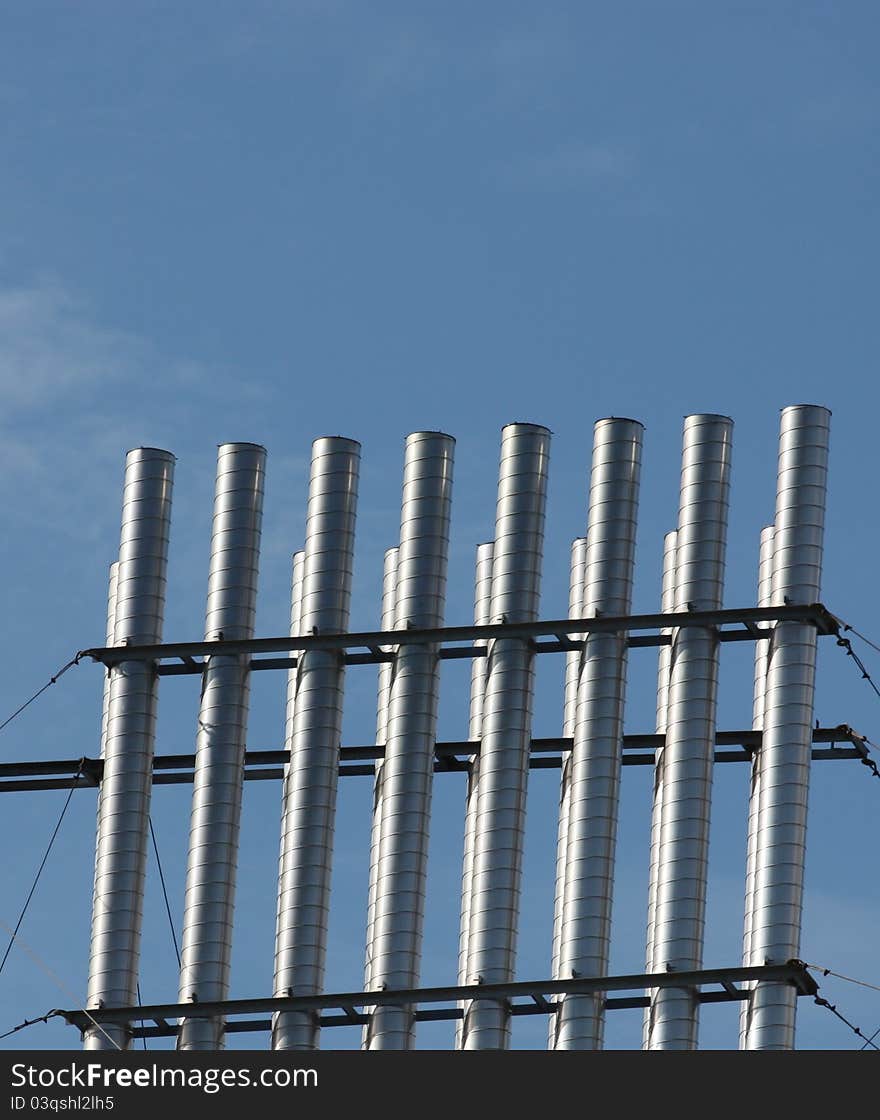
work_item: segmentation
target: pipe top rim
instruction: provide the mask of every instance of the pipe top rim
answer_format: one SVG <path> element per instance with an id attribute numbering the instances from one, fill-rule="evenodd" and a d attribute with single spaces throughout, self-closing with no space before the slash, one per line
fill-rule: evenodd
<path id="1" fill-rule="evenodd" d="M 455 437 L 447 433 L 440 430 L 417 430 L 406 435 L 406 442 L 439 438 L 455 442 Z"/>
<path id="2" fill-rule="evenodd" d="M 646 424 L 634 418 L 621 416 L 612 416 L 602 417 L 596 420 L 594 427 L 605 424 L 612 423 L 627 423 L 636 425 L 644 430 Z"/>
<path id="3" fill-rule="evenodd" d="M 832 411 L 828 406 L 816 403 L 804 402 L 786 405 L 779 410 L 781 414 L 799 409 L 814 409 L 824 411 L 831 417 Z"/>
<path id="4" fill-rule="evenodd" d="M 265 446 L 261 444 L 247 441 L 224 441 L 217 444 L 218 449 L 227 448 L 251 449 L 265 452 L 267 450 Z"/>
<path id="5" fill-rule="evenodd" d="M 153 457 L 164 459 L 176 462 L 177 458 L 172 452 L 161 448 L 150 446 L 139 446 L 131 448 L 126 452 L 126 456 L 132 455 L 139 452 L 149 454 Z"/>
<path id="6" fill-rule="evenodd" d="M 537 433 L 541 432 L 549 435 L 553 434 L 552 430 L 547 426 L 527 421 L 513 421 L 502 426 L 502 433 L 509 428 L 520 428 L 530 430 Z"/>
<path id="7" fill-rule="evenodd" d="M 733 418 L 726 414 L 706 413 L 699 412 L 684 414 L 684 420 L 694 422 L 727 422 L 733 424 Z"/>
<path id="8" fill-rule="evenodd" d="M 352 438 L 339 435 L 323 435 L 313 439 L 312 443 L 312 447 L 323 441 L 332 441 L 350 445 L 355 448 L 361 448 L 362 444 L 357 440 Z"/>

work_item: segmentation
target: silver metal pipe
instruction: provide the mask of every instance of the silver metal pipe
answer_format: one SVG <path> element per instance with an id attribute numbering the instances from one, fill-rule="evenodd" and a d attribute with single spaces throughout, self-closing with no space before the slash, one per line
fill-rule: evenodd
<path id="1" fill-rule="evenodd" d="M 98 797 L 95 870 L 87 1006 L 132 1006 L 136 1001 L 148 837 L 158 680 L 153 663 L 128 660 L 111 669 L 102 786 Z M 129 452 L 126 461 L 113 645 L 161 643 L 174 464 L 174 455 L 164 450 L 141 448 Z M 130 1040 L 126 1027 L 90 1028 L 83 1037 L 85 1050 L 126 1049 Z"/>
<path id="2" fill-rule="evenodd" d="M 559 952 L 564 900 L 565 871 L 568 841 L 568 822 L 570 803 L 569 791 L 570 777 L 570 753 L 563 756 L 561 772 L 555 874 L 554 913 L 551 954 L 551 977 L 559 978 Z M 582 618 L 584 588 L 584 567 L 586 551 L 586 536 L 572 541 L 570 557 L 568 618 Z M 568 652 L 565 659 L 563 717 L 562 734 L 564 738 L 573 737 L 577 698 L 577 688 L 581 655 L 581 649 Z M 548 1025 L 548 1048 L 553 1049 L 556 1034 L 555 1017 L 551 1016 Z"/>
<path id="3" fill-rule="evenodd" d="M 757 829 L 750 950 L 750 960 L 765 964 L 799 957 L 817 636 L 815 627 L 802 623 L 780 622 L 775 625 L 768 654 L 761 763 L 759 824 Z M 774 543 L 773 605 L 815 603 L 820 596 L 830 422 L 830 412 L 822 406 L 800 405 L 786 408 L 781 413 Z M 743 1046 L 749 1050 L 788 1050 L 794 1047 L 795 995 L 786 984 L 762 982 L 752 991 Z"/>
<path id="4" fill-rule="evenodd" d="M 654 972 L 654 943 L 657 885 L 659 870 L 660 845 L 662 825 L 663 787 L 663 747 L 655 752 L 649 863 L 649 880 L 646 937 L 646 973 Z M 661 594 L 661 613 L 671 613 L 675 606 L 676 547 L 677 532 L 673 530 L 664 535 Z M 671 647 L 667 645 L 659 647 L 655 726 L 656 732 L 665 736 L 667 721 L 667 711 L 671 654 Z M 643 1022 L 643 1047 L 647 1048 L 650 1025 L 650 1006 L 645 1011 Z M 671 635 L 671 628 L 662 628 L 661 633 Z"/>
<path id="5" fill-rule="evenodd" d="M 750 957 L 753 917 L 755 865 L 757 854 L 757 838 L 760 815 L 760 785 L 761 751 L 757 750 L 752 761 L 747 833 L 747 847 L 744 913 L 743 959 L 747 961 Z M 760 541 L 756 605 L 762 607 L 772 606 L 772 587 L 775 529 L 772 525 L 761 529 Z M 753 730 L 763 731 L 764 722 L 764 705 L 769 642 L 763 640 L 755 642 L 754 661 L 753 714 Z M 741 1007 L 740 1022 L 740 1043 L 744 1042 L 748 1019 L 748 1002 L 744 1002 Z"/>
<path id="6" fill-rule="evenodd" d="M 627 634 L 589 634 L 579 662 L 577 699 L 570 767 L 568 834 L 559 970 L 562 977 L 599 976 L 608 974 L 627 661 Z M 635 420 L 612 418 L 596 422 L 590 484 L 589 513 L 582 610 L 585 617 L 631 613 L 643 426 Z M 556 1050 L 600 1050 L 604 1032 L 604 993 L 564 995 L 556 1008 Z"/>
<path id="7" fill-rule="evenodd" d="M 472 759 L 468 770 L 464 832 L 458 971 L 458 984 L 466 984 L 474 850 L 479 790 L 479 754 Z M 474 625 L 487 625 L 491 620 L 492 569 L 494 541 L 477 545 L 475 573 Z M 480 657 L 472 660 L 468 736 L 470 741 L 479 741 L 482 734 L 482 717 L 486 672 L 486 658 Z M 463 1020 L 456 1020 L 455 1049 L 461 1049 L 463 1034 Z M 474 644 L 486 646 L 486 641 L 479 640 Z"/>
<path id="8" fill-rule="evenodd" d="M 370 849 L 365 971 L 365 990 L 370 990 L 372 979 L 373 946 L 376 898 L 378 880 L 382 822 L 382 759 L 376 759 Z M 381 616 L 381 630 L 390 630 L 394 628 L 396 617 L 396 591 L 399 548 L 395 546 L 386 550 L 384 558 Z M 384 746 L 387 739 L 388 711 L 393 668 L 393 662 L 383 662 L 378 666 L 376 740 L 377 745 Z M 367 1046 L 368 1032 L 365 1026 L 362 1043 Z"/>
<path id="9" fill-rule="evenodd" d="M 439 681 L 439 656 L 436 644 L 401 646 L 397 652 L 391 681 L 385 755 L 382 771 L 382 821 L 373 933 L 371 988 L 411 988 L 419 982 Z M 453 437 L 435 432 L 418 432 L 407 437 L 396 592 L 396 629 L 442 626 L 444 616 L 454 445 Z M 368 1024 L 366 1048 L 373 1050 L 410 1049 L 415 1041 L 414 1009 L 410 1005 L 377 1007 Z"/>
<path id="10" fill-rule="evenodd" d="M 478 810 L 472 884 L 472 906 L 469 924 L 468 982 L 475 983 L 510 982 L 514 975 L 525 817 L 526 788 L 534 677 L 534 654 L 530 643 L 518 638 L 502 638 L 489 642 L 483 707 Z M 502 432 L 493 568 L 491 615 L 494 622 L 527 622 L 538 618 L 550 436 L 548 429 L 532 424 L 509 424 Z M 471 1001 L 464 1014 L 463 1049 L 505 1049 L 509 1046 L 510 1014 L 506 1002 Z"/>
<path id="11" fill-rule="evenodd" d="M 249 658 L 241 654 L 220 654 L 207 657 L 203 673 L 196 742 L 189 848 L 182 932 L 179 1002 L 224 1001 L 228 996 L 244 765 L 250 694 Z M 221 443 L 218 452 L 204 640 L 247 640 L 254 636 L 266 455 L 264 447 L 249 443 Z M 219 1016 L 181 1019 L 177 1037 L 177 1050 L 221 1050 L 224 1045 L 224 1022 Z"/>
<path id="12" fill-rule="evenodd" d="M 107 647 L 113 645 L 115 632 L 115 620 L 118 574 L 118 560 L 109 565 L 106 640 Z M 110 672 L 105 670 L 102 698 L 102 716 L 100 750 L 100 758 L 104 757 L 108 726 L 110 693 Z"/>
<path id="13" fill-rule="evenodd" d="M 278 864 L 278 885 L 287 880 L 289 859 L 290 855 L 286 841 L 288 827 L 288 808 L 287 793 L 290 770 L 290 743 L 292 742 L 296 696 L 296 666 L 288 669 L 287 680 L 285 718 L 285 730 L 286 758 L 282 770 L 281 811 L 281 829 Z M 301 632 L 300 622 L 305 554 L 305 550 L 299 550 L 292 555 L 291 570 L 290 625 L 290 636 L 299 636 Z M 279 896 L 276 900 L 276 922 L 275 937 L 277 942 L 281 921 L 281 899 L 279 890 Z"/>
<path id="14" fill-rule="evenodd" d="M 308 649 L 299 654 L 294 684 L 293 722 L 289 732 L 290 768 L 285 782 L 282 851 L 283 878 L 279 883 L 274 979 L 274 995 L 313 995 L 323 990 L 344 684 L 344 663 L 335 650 Z M 341 437 L 324 437 L 313 442 L 300 613 L 300 632 L 335 635 L 348 630 L 353 562 L 360 444 Z M 273 1019 L 272 1049 L 311 1050 L 318 1046 L 319 1029 L 315 1017 L 307 1012 L 278 1012 Z"/>
<path id="15" fill-rule="evenodd" d="M 673 634 L 663 769 L 663 799 L 659 867 L 655 905 L 654 964 L 656 970 L 689 970 L 702 968 L 719 644 L 716 629 L 685 627 Z M 676 610 L 718 610 L 722 605 L 731 458 L 732 421 L 722 416 L 696 415 L 685 418 L 680 504 L 676 546 Z M 697 1047 L 699 1005 L 691 988 L 669 988 L 656 991 L 651 1000 L 648 1049 L 689 1050 Z"/>

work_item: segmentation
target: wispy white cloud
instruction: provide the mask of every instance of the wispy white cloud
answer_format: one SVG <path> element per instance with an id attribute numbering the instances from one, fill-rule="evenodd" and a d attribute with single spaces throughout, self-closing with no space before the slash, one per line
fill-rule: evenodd
<path id="1" fill-rule="evenodd" d="M 0 289 L 0 386 L 7 410 L 29 408 L 61 403 L 72 393 L 92 390 L 100 385 L 107 385 L 131 372 L 133 363 L 140 364 L 144 358 L 142 345 L 123 332 L 95 326 L 67 292 L 53 282 L 44 282 L 33 286 Z"/>
<path id="2" fill-rule="evenodd" d="M 245 413 L 262 392 L 258 384 L 188 357 L 169 357 L 147 340 L 102 321 L 89 305 L 53 279 L 26 285 L 0 287 L 0 391 L 4 404 L 0 420 L 0 493 L 7 516 L 21 528 L 51 525 L 54 533 L 91 540 L 106 530 L 107 519 L 95 513 L 116 508 L 123 453 L 132 446 L 154 444 L 171 448 L 187 443 L 199 418 L 217 398 Z"/>
<path id="3" fill-rule="evenodd" d="M 187 356 L 170 358 L 145 339 L 102 322 L 90 306 L 53 279 L 27 285 L 0 287 L 0 390 L 3 394 L 5 417 L 62 407 L 72 399 L 80 405 L 96 402 L 105 415 L 114 409 L 109 390 L 137 390 L 157 400 L 159 394 L 178 390 L 190 394 L 222 389 L 238 398 L 257 399 L 261 391 L 255 383 Z"/>

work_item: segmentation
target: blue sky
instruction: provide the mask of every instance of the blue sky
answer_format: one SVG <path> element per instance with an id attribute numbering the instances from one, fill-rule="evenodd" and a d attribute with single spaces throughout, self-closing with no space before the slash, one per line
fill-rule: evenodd
<path id="1" fill-rule="evenodd" d="M 491 537 L 500 426 L 513 419 L 547 424 L 553 431 L 542 615 L 565 614 L 569 540 L 584 532 L 592 424 L 601 415 L 632 415 L 646 424 L 635 609 L 658 606 L 662 534 L 675 524 L 682 415 L 700 411 L 726 412 L 736 420 L 726 605 L 753 602 L 759 528 L 772 518 L 778 409 L 805 400 L 834 412 L 824 598 L 833 611 L 877 637 L 874 492 L 877 386 L 878 139 L 877 6 L 867 3 L 351 3 L 347 2 L 63 3 L 8 3 L 0 14 L 0 481 L 5 523 L 0 559 L 5 594 L 3 708 L 11 710 L 77 649 L 103 642 L 107 564 L 115 557 L 124 451 L 146 443 L 178 455 L 166 638 L 202 636 L 216 443 L 253 439 L 269 449 L 258 633 L 286 628 L 290 553 L 302 544 L 310 440 L 339 432 L 364 444 L 352 626 L 377 624 L 383 550 L 397 540 L 403 437 L 413 429 L 444 429 L 457 437 L 448 622 L 469 619 L 474 545 Z M 855 763 L 813 767 L 804 956 L 879 984 L 873 953 L 880 903 L 866 868 L 875 842 L 880 785 Z M 82 996 L 85 988 L 93 852 L 94 794 L 77 793 L 21 934 L 39 961 L 16 950 L 0 980 L 0 1029 Z M 246 790 L 232 994 L 270 991 L 280 789 L 251 782 Z M 345 779 L 342 788 L 327 988 L 361 986 L 370 781 Z M 706 965 L 734 964 L 740 949 L 747 769 L 730 765 L 716 775 Z M 101 671 L 84 663 L 0 736 L 5 760 L 97 754 Z M 463 781 L 452 776 L 437 779 L 423 982 L 445 983 L 455 974 Z M 643 959 L 649 771 L 629 767 L 624 780 L 612 968 L 639 972 Z M 556 778 L 538 773 L 531 784 L 519 977 L 548 971 Z M 0 918 L 13 924 L 65 795 L 10 796 L 4 803 Z M 880 705 L 832 643 L 822 645 L 817 713 L 823 724 L 848 722 L 880 740 Z M 174 998 L 177 967 L 151 868 L 141 984 L 146 1001 Z M 153 809 L 176 917 L 180 918 L 190 791 L 160 789 Z M 193 750 L 198 696 L 192 678 L 162 683 L 158 750 Z M 724 650 L 719 726 L 744 726 L 751 710 L 749 650 Z M 264 673 L 254 681 L 250 744 L 276 747 L 283 729 L 283 675 Z M 348 676 L 345 741 L 367 742 L 373 734 L 375 670 L 354 668 Z M 653 725 L 654 655 L 633 653 L 627 730 Z M 540 662 L 535 734 L 556 734 L 561 720 L 561 659 Z M 466 725 L 466 667 L 444 666 L 440 736 L 462 738 Z M 848 1049 L 856 1040 L 825 1011 L 801 1004 L 799 1045 Z M 865 1029 L 880 1025 L 878 994 L 828 980 L 826 994 Z M 703 1046 L 735 1045 L 736 1009 L 704 1009 Z M 35 1027 L 3 1045 L 73 1046 L 76 1034 L 60 1025 Z M 608 1045 L 638 1046 L 640 1012 L 609 1016 Z M 543 1046 L 543 1019 L 518 1020 L 516 1046 Z M 423 1029 L 421 1045 L 447 1045 L 451 1025 Z M 324 1046 L 357 1046 L 356 1032 L 325 1032 Z M 263 1036 L 237 1036 L 235 1046 L 264 1046 Z"/>

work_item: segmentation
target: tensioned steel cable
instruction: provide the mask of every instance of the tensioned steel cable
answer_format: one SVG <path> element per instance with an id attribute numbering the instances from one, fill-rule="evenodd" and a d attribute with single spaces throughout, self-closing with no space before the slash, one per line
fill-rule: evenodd
<path id="1" fill-rule="evenodd" d="M 138 1005 L 141 1006 L 143 1002 L 142 999 L 139 981 L 136 986 L 136 992 Z M 147 1041 L 145 1036 L 142 1037 L 143 1050 L 147 1050 Z M 139 1023 L 143 1029 L 144 1024 L 144 1020 L 140 1018 Z"/>
<path id="2" fill-rule="evenodd" d="M 0 964 L 0 973 L 2 973 L 33 897 L 42 874 L 59 832 L 71 800 L 72 795 L 76 787 L 75 784 L 70 788 L 59 817 L 51 835 L 50 839 L 12 933 Z M 74 784 L 82 775 L 85 759 L 81 759 L 78 770 L 74 776 Z"/>
<path id="3" fill-rule="evenodd" d="M 818 1005 L 826 1008 L 849 1028 L 859 1037 L 870 1043 L 873 1049 L 880 1052 L 880 1047 L 875 1044 L 867 1038 L 858 1026 L 854 1025 L 839 1012 L 836 1006 L 818 995 L 814 997 L 814 1002 Z"/>
<path id="4" fill-rule="evenodd" d="M 25 1020 L 20 1024 L 0 1035 L 0 1040 L 5 1039 L 18 1032 L 26 1028 L 41 1022 L 48 1022 L 52 1012 L 50 1012 L 40 1017 L 29 1020 Z"/>
<path id="5" fill-rule="evenodd" d="M 173 920 L 164 874 L 152 819 L 150 816 L 149 821 L 149 827 L 154 851 L 156 858 L 159 876 L 163 894 L 166 911 L 168 918 L 171 935 L 179 968 L 181 964 L 181 957 Z"/>
<path id="6" fill-rule="evenodd" d="M 853 650 L 851 641 L 845 637 L 839 636 L 836 642 L 837 646 L 845 649 L 847 657 L 851 658 L 861 672 L 862 679 L 866 680 L 876 694 L 880 699 L 880 689 L 868 671 L 864 663 L 858 655 Z"/>
<path id="7" fill-rule="evenodd" d="M 880 653 L 880 644 L 876 643 L 865 635 L 861 633 L 851 625 L 838 618 L 837 621 L 843 626 L 844 632 L 851 632 L 873 649 L 879 653 Z"/>
<path id="8" fill-rule="evenodd" d="M 863 661 L 855 652 L 849 639 L 838 636 L 836 643 L 838 647 L 845 648 L 847 657 L 852 659 L 860 672 L 862 680 L 866 680 L 876 695 L 880 698 L 880 689 L 868 671 Z M 851 631 L 873 648 L 880 652 L 880 647 L 862 635 L 851 626 L 839 619 L 835 620 L 847 631 Z M 861 759 L 863 765 L 869 768 L 874 777 L 880 779 L 880 769 L 874 760 L 866 757 Z M 880 753 L 880 748 L 866 736 L 862 736 L 862 742 L 871 750 Z"/>
<path id="9" fill-rule="evenodd" d="M 837 972 L 827 967 L 813 963 L 804 965 L 808 969 L 814 969 L 821 972 L 826 976 L 833 976 L 845 981 L 867 989 L 880 992 L 880 986 L 869 983 Z"/>
<path id="10" fill-rule="evenodd" d="M 869 1037 L 864 1034 L 860 1028 L 851 1023 L 837 1011 L 836 1005 L 831 1004 L 817 995 L 815 999 L 815 1003 L 826 1008 L 847 1025 L 856 1035 L 864 1040 L 860 1050 L 864 1050 L 869 1046 L 875 1050 L 880 1051 L 880 1047 L 874 1043 L 874 1039 L 880 1032 L 880 1027 Z M 825 976 L 833 976 L 846 982 L 874 991 L 880 992 L 880 986 L 842 974 L 822 965 L 806 963 L 804 968 L 818 970 Z"/>
<path id="11" fill-rule="evenodd" d="M 880 769 L 875 761 L 869 757 L 865 757 L 860 760 L 863 765 L 869 768 L 874 777 L 880 779 Z M 880 748 L 869 739 L 863 735 L 861 741 L 868 749 L 876 753 L 880 753 Z"/>
<path id="12" fill-rule="evenodd" d="M 59 670 L 39 689 L 35 693 L 0 724 L 0 732 L 4 729 L 31 704 L 43 694 L 47 689 L 53 685 L 72 667 L 79 664 L 83 653 L 79 652 Z"/>
<path id="13" fill-rule="evenodd" d="M 106 1037 L 115 1049 L 119 1050 L 123 1049 L 92 1016 L 75 994 L 67 987 L 32 947 L 27 944 L 19 934 L 16 938 L 19 944 L 32 959 L 37 964 L 65 995 L 74 1000 L 77 1007 L 92 1023 L 99 1032 Z M 0 917 L 0 926 L 12 932 L 11 927 Z M 25 1023 L 14 1029 L 18 1030 L 31 1023 Z M 46 1018 L 51 1017 L 54 1012 L 48 1012 Z M 41 1021 L 39 1019 L 32 1022 Z"/>
<path id="14" fill-rule="evenodd" d="M 880 1026 L 879 1026 L 868 1039 L 866 1039 L 865 1043 L 860 1047 L 860 1051 L 866 1049 L 873 1044 L 874 1039 L 880 1034 Z"/>

